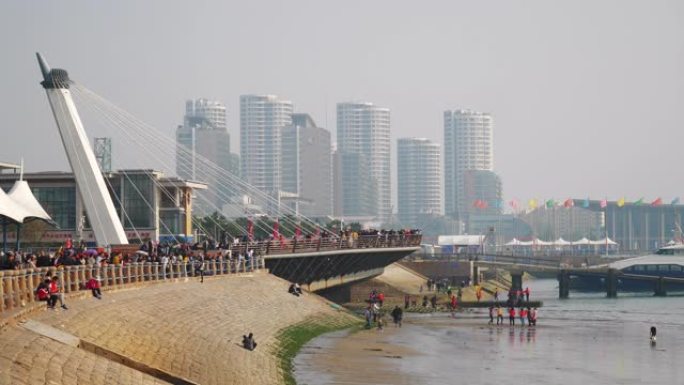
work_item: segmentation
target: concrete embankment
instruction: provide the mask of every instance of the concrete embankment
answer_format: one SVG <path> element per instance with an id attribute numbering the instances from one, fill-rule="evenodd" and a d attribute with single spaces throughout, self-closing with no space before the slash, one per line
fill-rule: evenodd
<path id="1" fill-rule="evenodd" d="M 283 346 L 292 346 L 282 337 L 293 338 L 293 334 L 282 333 L 294 325 L 305 325 L 308 320 L 315 319 L 318 325 L 331 321 L 331 328 L 347 326 L 359 321 L 352 314 L 312 294 L 296 297 L 287 293 L 288 283 L 266 273 L 256 273 L 237 276 L 206 278 L 202 284 L 196 278 L 173 283 L 155 284 L 138 288 L 105 292 L 102 300 L 82 296 L 68 300 L 69 310 L 43 310 L 28 314 L 29 320 L 16 319 L 0 329 L 0 384 L 84 384 L 143 384 L 166 383 L 189 384 L 276 384 L 285 382 L 282 353 Z M 242 335 L 253 332 L 258 345 L 255 351 L 247 351 L 241 347 Z"/>

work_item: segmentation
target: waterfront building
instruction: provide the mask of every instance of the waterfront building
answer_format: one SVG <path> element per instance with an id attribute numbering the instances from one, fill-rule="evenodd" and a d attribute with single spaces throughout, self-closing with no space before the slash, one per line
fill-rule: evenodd
<path id="1" fill-rule="evenodd" d="M 240 164 L 242 177 L 250 185 L 274 197 L 279 195 L 281 188 L 281 148 L 282 128 L 292 125 L 293 104 L 289 101 L 283 100 L 274 95 L 241 95 L 240 100 L 240 143 L 241 157 Z"/>
<path id="2" fill-rule="evenodd" d="M 389 220 L 391 213 L 390 150 L 390 110 L 370 103 L 343 102 L 337 104 L 337 148 L 339 152 L 340 168 L 341 198 L 342 217 L 372 217 L 383 222 Z"/>
<path id="3" fill-rule="evenodd" d="M 194 191 L 207 188 L 206 184 L 184 180 L 174 177 L 165 177 L 162 172 L 151 170 L 121 170 L 103 174 L 109 194 L 114 204 L 116 212 L 124 227 L 126 236 L 131 243 L 149 240 L 176 240 L 189 239 L 193 236 L 192 221 L 192 195 Z M 91 223 L 96 223 L 98 219 L 88 218 L 84 206 L 85 199 L 80 193 L 73 174 L 65 172 L 40 172 L 23 174 L 23 179 L 28 182 L 35 197 L 59 228 L 45 231 L 34 242 L 56 244 L 61 243 L 70 238 L 76 241 L 84 240 L 94 245 L 95 241 Z M 21 174 L 0 173 L 0 187 L 7 192 Z"/>
<path id="4" fill-rule="evenodd" d="M 545 241 L 554 241 L 560 238 L 570 241 L 575 241 L 583 238 L 594 239 L 599 239 L 604 237 L 603 231 L 604 221 L 604 217 L 603 213 L 583 208 L 578 205 L 570 207 L 566 207 L 555 205 L 552 207 L 540 207 L 521 215 L 521 219 L 531 227 L 534 236 Z M 519 239 L 526 239 L 520 235 L 515 235 Z"/>
<path id="5" fill-rule="evenodd" d="M 459 218 L 465 215 L 473 202 L 469 202 L 465 194 L 465 170 L 476 170 L 493 171 L 494 167 L 493 146 L 493 120 L 490 114 L 468 110 L 444 111 L 444 178 L 445 194 L 444 198 L 446 214 L 455 218 Z"/>
<path id="6" fill-rule="evenodd" d="M 605 219 L 605 227 L 602 231 L 601 238 L 607 234 L 609 238 L 618 243 L 621 251 L 652 251 L 672 241 L 678 242 L 682 241 L 681 221 L 684 210 L 684 205 L 676 203 L 672 204 L 654 204 L 635 202 L 627 202 L 607 201 L 605 207 L 601 207 L 601 200 L 594 200 L 574 199 L 575 206 L 581 206 L 586 205 L 588 210 L 602 214 Z"/>
<path id="7" fill-rule="evenodd" d="M 282 131 L 281 149 L 281 190 L 294 194 L 298 197 L 293 203 L 295 211 L 307 217 L 319 217 L 332 215 L 333 193 L 332 159 L 331 152 L 331 136 L 329 131 L 317 126 L 309 114 L 295 113 L 292 117 L 292 124 L 284 127 Z"/>
<path id="8" fill-rule="evenodd" d="M 476 214 L 477 215 L 497 215 L 503 213 L 503 203 L 502 199 L 503 195 L 501 179 L 497 174 L 491 171 L 483 170 L 471 170 L 463 171 L 463 196 L 466 203 L 461 211 L 466 215 Z"/>
<path id="9" fill-rule="evenodd" d="M 398 214 L 402 225 L 410 227 L 421 227 L 428 220 L 442 214 L 442 198 L 440 158 L 440 145 L 423 138 L 400 138 L 397 143 L 398 175 Z"/>
<path id="10" fill-rule="evenodd" d="M 177 148 L 176 159 L 176 173 L 180 178 L 190 180 L 201 180 L 207 184 L 208 189 L 200 193 L 202 198 L 198 203 L 196 209 L 199 214 L 208 214 L 214 211 L 219 211 L 227 199 L 237 193 L 230 188 L 233 184 L 225 182 L 219 172 L 207 170 L 205 164 L 199 161 L 198 157 L 205 158 L 224 170 L 238 177 L 239 156 L 230 152 L 230 136 L 227 130 L 226 121 L 226 108 L 221 102 L 204 99 L 186 101 L 186 110 L 183 124 L 178 126 L 176 132 L 177 143 L 183 148 Z"/>
<path id="11" fill-rule="evenodd" d="M 486 235 L 487 245 L 502 245 L 506 242 L 514 238 L 521 239 L 530 239 L 533 235 L 533 230 L 529 224 L 516 215 L 510 214 L 482 214 L 474 213 L 468 215 L 466 233 L 471 234 Z"/>

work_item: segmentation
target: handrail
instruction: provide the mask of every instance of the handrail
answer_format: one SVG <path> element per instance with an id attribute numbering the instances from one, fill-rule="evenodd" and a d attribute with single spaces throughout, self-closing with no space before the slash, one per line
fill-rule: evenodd
<path id="1" fill-rule="evenodd" d="M 165 263 L 155 262 L 139 262 L 96 265 L 67 265 L 10 270 L 0 270 L 0 313 L 38 302 L 34 292 L 42 280 L 48 276 L 57 276 L 64 293 L 84 291 L 86 282 L 92 278 L 99 276 L 102 288 L 120 288 L 149 281 L 162 281 L 192 277 L 198 274 L 191 261 Z M 205 267 L 205 275 L 224 275 L 261 270 L 265 268 L 265 256 L 271 254 L 280 254 L 370 248 L 409 247 L 420 246 L 421 234 L 380 234 L 343 238 L 309 238 L 278 240 L 272 240 L 235 245 L 224 253 L 224 250 L 211 250 L 206 252 Z M 253 251 L 252 258 L 245 258 L 249 249 Z M 196 256 L 194 249 L 190 254 Z"/>
<path id="2" fill-rule="evenodd" d="M 58 276 L 62 292 L 69 293 L 89 290 L 85 287 L 87 281 L 94 277 L 100 277 L 101 288 L 121 288 L 145 282 L 160 282 L 199 276 L 200 272 L 192 262 L 161 263 L 155 262 L 141 262 L 135 263 L 101 265 L 83 265 L 33 268 L 18 270 L 0 270 L 0 313 L 25 306 L 38 301 L 35 295 L 36 290 L 41 281 L 47 277 Z M 265 268 L 264 258 L 258 256 L 248 260 L 244 259 L 207 259 L 204 263 L 204 275 L 209 276 L 234 274 L 258 271 Z"/>

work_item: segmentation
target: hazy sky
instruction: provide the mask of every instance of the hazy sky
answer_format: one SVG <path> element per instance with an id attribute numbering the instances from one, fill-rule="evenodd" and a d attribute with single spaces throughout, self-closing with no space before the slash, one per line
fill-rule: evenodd
<path id="1" fill-rule="evenodd" d="M 0 5 L 0 112 L 3 136 L 0 160 L 18 162 L 23 155 L 29 171 L 69 169 L 44 92 L 33 52 L 41 51 L 53 67 L 67 68 L 72 78 L 171 136 L 182 118 L 186 98 L 204 97 L 223 101 L 227 105 L 233 151 L 239 151 L 239 94 L 272 93 L 293 101 L 297 111 L 310 113 L 318 123 L 335 133 L 335 103 L 348 100 L 367 101 L 391 108 L 393 151 L 398 137 L 421 136 L 443 143 L 443 110 L 454 108 L 468 108 L 492 113 L 495 123 L 495 170 L 502 176 L 506 199 L 586 197 L 616 199 L 624 195 L 629 199 L 684 196 L 684 182 L 680 175 L 684 153 L 684 1 L 677 1 L 398 1 L 197 1 L 1 1 Z M 114 160 L 128 154 L 115 146 Z"/>

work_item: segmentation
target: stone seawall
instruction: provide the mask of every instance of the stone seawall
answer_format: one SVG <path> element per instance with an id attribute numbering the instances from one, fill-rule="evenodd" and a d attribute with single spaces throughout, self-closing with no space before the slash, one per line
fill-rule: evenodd
<path id="1" fill-rule="evenodd" d="M 312 318 L 338 320 L 355 318 L 351 314 L 313 294 L 296 297 L 287 293 L 289 283 L 264 272 L 255 272 L 238 275 L 211 277 L 200 283 L 198 278 L 179 279 L 174 283 L 152 284 L 131 289 L 106 291 L 102 300 L 82 295 L 67 299 L 69 310 L 52 310 L 40 309 L 23 316 L 30 317 L 30 322 L 22 322 L 21 316 L 0 329 L 0 384 L 80 384 L 187 383 L 210 384 L 281 384 L 284 377 L 277 353 L 279 331 Z M 242 335 L 253 332 L 258 345 L 256 351 L 247 351 L 241 347 Z M 67 343 L 60 335 L 72 336 L 79 344 Z"/>

